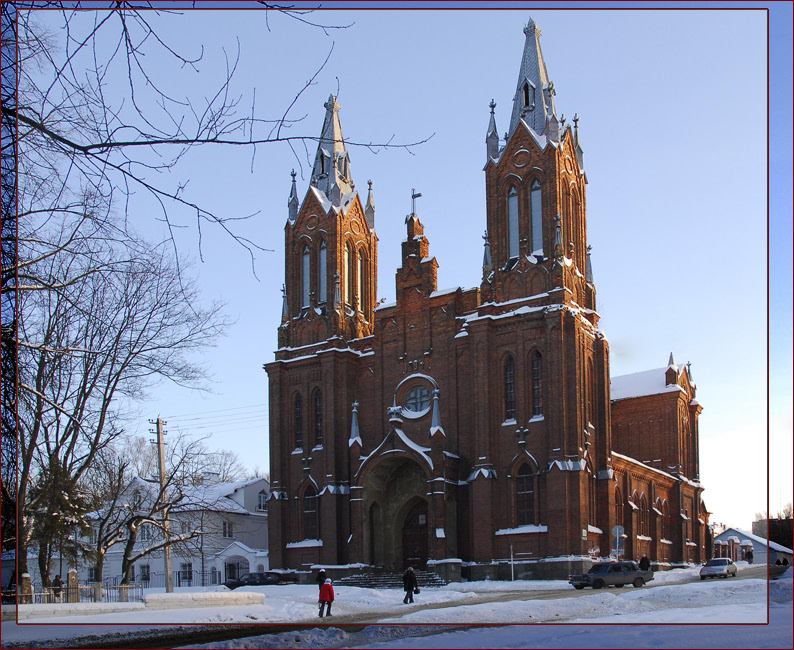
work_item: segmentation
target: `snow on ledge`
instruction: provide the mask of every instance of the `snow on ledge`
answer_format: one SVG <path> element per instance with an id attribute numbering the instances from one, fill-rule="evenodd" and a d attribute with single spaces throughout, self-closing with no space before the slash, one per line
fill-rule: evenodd
<path id="1" fill-rule="evenodd" d="M 648 536 L 641 535 L 637 535 L 636 537 L 638 540 L 645 541 L 652 541 L 652 538 Z"/>
<path id="2" fill-rule="evenodd" d="M 320 547 L 324 546 L 322 540 L 314 539 L 306 539 L 301 541 L 288 543 L 286 544 L 286 548 L 301 548 Z"/>
<path id="3" fill-rule="evenodd" d="M 663 544 L 668 544 L 672 545 L 673 543 L 673 542 L 669 540 L 664 538 L 660 538 L 659 542 Z"/>
<path id="4" fill-rule="evenodd" d="M 603 530 L 595 526 L 588 524 L 588 528 L 587 526 L 588 532 L 589 532 L 597 534 L 603 534 Z"/>
<path id="5" fill-rule="evenodd" d="M 428 559 L 426 565 L 452 564 L 463 564 L 463 561 L 459 558 L 448 558 L 444 559 L 436 560 L 432 559 Z"/>
<path id="6" fill-rule="evenodd" d="M 514 528 L 502 529 L 496 531 L 493 535 L 506 535 L 525 534 L 544 533 L 548 532 L 547 526 L 543 525 L 525 525 Z"/>

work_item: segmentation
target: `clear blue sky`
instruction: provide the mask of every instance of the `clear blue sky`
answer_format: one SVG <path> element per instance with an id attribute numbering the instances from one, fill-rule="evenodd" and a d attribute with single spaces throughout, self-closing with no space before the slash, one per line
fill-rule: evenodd
<path id="1" fill-rule="evenodd" d="M 495 98 L 498 129 L 506 131 L 524 39 L 522 28 L 531 14 L 543 32 L 542 49 L 556 89 L 557 113 L 578 114 L 588 179 L 587 214 L 601 325 L 611 344 L 613 375 L 664 366 L 671 350 L 679 364 L 690 360 L 701 404 L 700 457 L 705 501 L 715 520 L 748 528 L 755 512 L 766 509 L 767 483 L 767 248 L 766 244 L 767 16 L 764 11 L 556 11 L 523 9 L 515 11 L 344 11 L 315 14 L 316 20 L 353 26 L 328 33 L 272 14 L 267 29 L 264 12 L 200 11 L 161 18 L 163 33 L 188 52 L 204 43 L 206 61 L 190 81 L 209 84 L 223 75 L 223 47 L 234 53 L 238 38 L 242 52 L 235 88 L 249 107 L 254 86 L 258 110 L 277 118 L 334 46 L 328 64 L 300 100 L 291 116 L 306 116 L 291 132 L 318 136 L 328 93 L 339 91 L 343 129 L 348 140 L 366 142 L 431 140 L 411 151 L 350 148 L 352 172 L 360 192 L 373 178 L 379 241 L 379 298 L 394 300 L 394 281 L 411 187 L 423 193 L 418 209 L 438 263 L 440 288 L 479 285 L 485 215 L 483 167 L 490 100 Z M 168 426 L 212 434 L 211 446 L 235 450 L 248 466 L 268 467 L 267 384 L 262 364 L 272 360 L 280 318 L 284 227 L 291 168 L 297 168 L 301 199 L 308 186 L 308 152 L 296 159 L 287 146 L 259 146 L 254 159 L 245 149 L 206 149 L 189 155 L 175 172 L 177 178 L 190 180 L 191 198 L 227 216 L 260 212 L 239 231 L 275 251 L 258 255 L 256 280 L 244 253 L 219 232 L 204 230 L 204 262 L 196 265 L 205 298 L 224 298 L 236 323 L 204 360 L 214 375 L 213 394 L 201 396 L 163 384 L 143 408 L 145 417 L 170 416 Z M 772 250 L 771 511 L 791 500 L 791 5 L 780 3 L 772 22 L 772 81 L 771 134 L 780 147 L 773 151 L 771 210 Z M 196 250 L 196 232 L 188 229 L 179 235 L 186 250 Z M 174 91 L 188 90 L 174 77 Z M 151 206 L 141 203 L 140 214 L 150 214 Z"/>

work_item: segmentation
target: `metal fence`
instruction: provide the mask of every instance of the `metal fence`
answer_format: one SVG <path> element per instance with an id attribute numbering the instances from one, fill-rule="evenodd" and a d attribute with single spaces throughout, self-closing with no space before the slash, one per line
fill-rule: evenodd
<path id="1" fill-rule="evenodd" d="M 138 583 L 126 585 L 101 585 L 97 583 L 92 585 L 79 585 L 75 587 L 65 586 L 61 588 L 43 587 L 37 584 L 33 585 L 33 595 L 18 593 L 18 600 L 19 604 L 47 604 L 101 602 L 107 603 L 130 602 L 143 602 L 143 585 Z"/>
<path id="2" fill-rule="evenodd" d="M 172 570 L 174 587 L 185 587 L 208 586 L 217 585 L 223 582 L 222 574 L 218 571 L 195 571 Z M 164 572 L 150 572 L 146 574 L 138 574 L 135 578 L 135 582 L 139 584 L 144 588 L 165 588 L 166 584 Z M 103 586 L 115 586 L 120 584 L 122 576 L 108 576 L 103 579 Z M 84 584 L 93 584 L 87 582 Z"/>

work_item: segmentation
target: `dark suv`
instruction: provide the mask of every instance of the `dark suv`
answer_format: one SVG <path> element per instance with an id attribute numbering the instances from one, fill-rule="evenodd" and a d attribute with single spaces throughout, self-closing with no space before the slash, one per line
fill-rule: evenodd
<path id="1" fill-rule="evenodd" d="M 614 586 L 620 588 L 629 583 L 635 587 L 641 587 L 647 582 L 653 579 L 653 571 L 642 571 L 634 561 L 622 561 L 620 562 L 603 562 L 594 564 L 586 574 L 576 574 L 569 576 L 569 582 L 577 589 L 582 589 L 587 586 L 598 589 L 608 586 Z"/>
<path id="2" fill-rule="evenodd" d="M 239 587 L 248 586 L 280 585 L 296 583 L 298 582 L 297 574 L 277 572 L 255 572 L 243 574 L 240 578 L 226 580 L 223 584 L 230 589 L 235 589 Z"/>

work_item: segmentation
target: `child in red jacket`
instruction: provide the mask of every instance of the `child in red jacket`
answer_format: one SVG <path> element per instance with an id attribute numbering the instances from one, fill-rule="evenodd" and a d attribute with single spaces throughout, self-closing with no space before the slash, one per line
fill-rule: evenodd
<path id="1" fill-rule="evenodd" d="M 327 616 L 331 616 L 331 606 L 335 596 L 331 580 L 329 577 L 321 586 L 319 592 L 319 616 L 323 618 L 324 612 L 324 606 L 327 606 L 325 612 Z"/>

